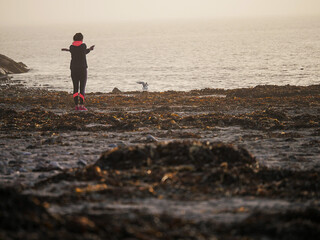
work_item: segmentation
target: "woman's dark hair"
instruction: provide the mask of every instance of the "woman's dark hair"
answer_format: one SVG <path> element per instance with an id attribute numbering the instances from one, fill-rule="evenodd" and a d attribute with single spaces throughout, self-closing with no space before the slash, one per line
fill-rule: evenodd
<path id="1" fill-rule="evenodd" d="M 83 40 L 83 36 L 82 33 L 77 33 L 73 36 L 73 40 L 76 41 L 82 41 Z"/>

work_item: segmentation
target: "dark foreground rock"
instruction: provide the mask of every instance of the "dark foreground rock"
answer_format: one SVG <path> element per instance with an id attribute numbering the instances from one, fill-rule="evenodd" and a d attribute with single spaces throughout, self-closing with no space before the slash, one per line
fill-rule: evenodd
<path id="1" fill-rule="evenodd" d="M 320 178 L 317 172 L 307 171 L 303 172 L 270 170 L 259 167 L 256 160 L 243 148 L 238 149 L 231 145 L 185 141 L 162 144 L 141 145 L 134 147 L 122 147 L 103 153 L 97 163 L 83 168 L 69 169 L 37 184 L 32 191 L 42 191 L 49 188 L 50 194 L 25 194 L 10 188 L 0 189 L 0 238 L 7 239 L 289 239 L 316 239 L 320 232 L 320 221 L 319 198 Z M 268 209 L 240 207 L 235 209 L 220 208 L 215 214 L 233 215 L 240 217 L 237 221 L 219 221 L 215 218 L 206 217 L 201 220 L 190 217 L 188 211 L 178 214 L 167 211 L 151 211 L 142 203 L 150 198 L 149 205 L 154 201 L 171 203 L 175 202 L 176 206 L 183 206 L 191 200 L 196 204 L 202 205 L 205 201 L 222 196 L 232 197 L 246 196 L 252 199 L 264 197 L 301 200 L 299 207 L 283 209 L 275 206 L 272 211 Z M 203 208 L 199 214 L 208 216 L 209 209 Z M 49 208 L 54 212 L 54 209 L 64 209 L 51 214 Z M 86 206 L 77 210 L 78 204 Z M 309 205 L 303 205 L 305 201 L 309 201 Z M 140 202 L 141 208 L 136 208 Z"/>
<path id="2" fill-rule="evenodd" d="M 229 235 L 230 239 L 247 239 L 238 237 L 236 236 L 249 237 L 249 239 L 282 239 L 289 240 L 296 239 L 294 240 L 305 239 L 318 239 L 320 232 L 320 213 L 319 208 L 305 208 L 307 209 L 283 211 L 276 213 L 268 213 L 256 212 L 239 224 L 233 224 L 229 227 L 218 229 L 217 232 L 224 235 Z"/>

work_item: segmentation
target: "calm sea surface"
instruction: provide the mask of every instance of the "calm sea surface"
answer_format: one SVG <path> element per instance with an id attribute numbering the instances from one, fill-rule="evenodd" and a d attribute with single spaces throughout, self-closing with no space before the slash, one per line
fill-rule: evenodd
<path id="1" fill-rule="evenodd" d="M 72 91 L 69 66 L 70 60 L 70 53 L 60 51 L 61 48 L 67 47 L 71 44 L 74 33 L 81 32 L 85 35 L 84 41 L 88 46 L 95 45 L 95 50 L 87 55 L 88 66 L 88 75 L 87 92 L 110 92 L 115 86 L 122 90 L 141 90 L 141 86 L 135 82 L 140 81 L 148 82 L 150 91 L 183 90 L 210 88 L 228 88 L 249 87 L 263 84 L 290 85 L 303 85 L 320 84 L 320 19 L 312 18 L 271 19 L 222 20 L 149 23 L 117 23 L 101 25 L 68 26 L 27 27 L 11 28 L 1 27 L 0 42 L 0 53 L 10 57 L 17 61 L 22 61 L 32 69 L 29 73 L 14 76 L 14 80 L 24 80 L 28 86 L 36 86 L 59 90 Z"/>

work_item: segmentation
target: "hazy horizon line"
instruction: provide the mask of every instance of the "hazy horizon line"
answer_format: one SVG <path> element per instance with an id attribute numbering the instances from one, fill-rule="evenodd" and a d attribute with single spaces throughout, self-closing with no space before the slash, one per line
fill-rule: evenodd
<path id="1" fill-rule="evenodd" d="M 81 24 L 86 25 L 90 25 L 95 24 L 99 25 L 112 24 L 149 23 L 155 23 L 190 22 L 212 21 L 216 21 L 249 20 L 269 20 L 276 19 L 280 20 L 281 19 L 286 20 L 303 18 L 306 19 L 315 19 L 320 18 L 320 15 L 315 14 L 309 15 L 311 14 L 287 14 L 283 15 L 277 14 L 267 14 L 263 15 L 259 15 L 241 16 L 242 15 L 234 16 L 225 16 L 203 17 L 195 17 L 185 18 L 181 17 L 175 18 L 170 18 L 138 19 L 111 19 L 100 21 L 95 20 L 87 21 L 83 20 L 76 23 L 71 21 L 61 22 L 44 22 L 46 23 L 36 22 L 19 23 L 15 22 L 11 23 L 6 23 L 0 22 L 0 27 L 29 27 L 36 26 L 34 27 L 40 26 L 38 27 L 45 26 L 62 26 L 64 25 L 69 26 L 73 26 Z"/>

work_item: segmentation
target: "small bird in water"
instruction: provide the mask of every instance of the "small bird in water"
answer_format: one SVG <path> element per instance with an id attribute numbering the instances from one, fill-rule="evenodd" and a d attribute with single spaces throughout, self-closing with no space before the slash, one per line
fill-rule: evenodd
<path id="1" fill-rule="evenodd" d="M 146 82 L 142 82 L 140 81 L 136 83 L 141 84 L 142 84 L 142 87 L 143 91 L 148 91 L 148 83 Z"/>

